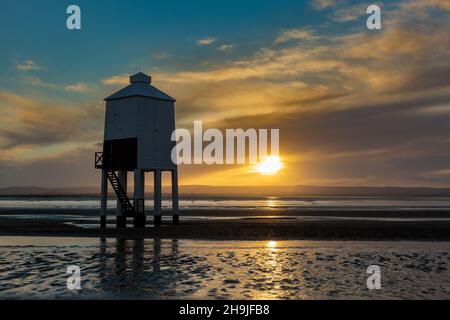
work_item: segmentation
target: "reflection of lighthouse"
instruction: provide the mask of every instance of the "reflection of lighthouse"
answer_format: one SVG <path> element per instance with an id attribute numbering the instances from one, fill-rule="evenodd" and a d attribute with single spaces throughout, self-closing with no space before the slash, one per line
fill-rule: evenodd
<path id="1" fill-rule="evenodd" d="M 130 77 L 131 84 L 106 98 L 106 112 L 103 151 L 102 153 L 96 153 L 96 168 L 102 169 L 101 206 L 101 226 L 106 228 L 106 214 L 107 206 L 108 180 L 112 186 L 117 196 L 117 227 L 126 227 L 126 217 L 134 217 L 134 227 L 144 227 L 146 222 L 144 197 L 145 191 L 145 172 L 154 172 L 154 226 L 161 226 L 161 175 L 163 171 L 170 171 L 172 176 L 173 223 L 177 225 L 179 221 L 178 208 L 178 189 L 177 166 L 172 162 L 171 151 L 175 144 L 170 138 L 175 128 L 174 99 L 151 85 L 151 77 L 141 72 Z M 134 200 L 130 200 L 127 194 L 127 175 L 129 171 L 134 172 Z"/>
<path id="2" fill-rule="evenodd" d="M 159 239 L 147 240 L 138 239 L 134 240 L 117 239 L 113 241 L 102 239 L 99 249 L 99 254 L 100 260 L 98 268 L 100 287 L 106 292 L 114 290 L 116 294 L 124 294 L 126 299 L 133 298 L 149 297 L 149 295 L 162 296 L 174 295 L 178 290 L 180 283 L 189 280 L 189 275 L 179 267 L 183 264 L 179 257 L 179 245 L 178 240 L 163 240 Z"/>

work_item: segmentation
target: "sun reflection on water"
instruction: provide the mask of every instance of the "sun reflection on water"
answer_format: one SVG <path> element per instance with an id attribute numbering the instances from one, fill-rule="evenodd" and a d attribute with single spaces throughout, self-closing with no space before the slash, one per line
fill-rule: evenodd
<path id="1" fill-rule="evenodd" d="M 266 200 L 266 206 L 270 208 L 273 208 L 277 206 L 278 204 L 279 206 L 279 201 L 277 200 L 270 199 Z"/>

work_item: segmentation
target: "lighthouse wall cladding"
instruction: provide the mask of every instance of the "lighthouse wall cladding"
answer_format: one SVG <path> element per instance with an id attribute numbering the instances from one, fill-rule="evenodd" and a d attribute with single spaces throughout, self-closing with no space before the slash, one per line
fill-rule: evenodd
<path id="1" fill-rule="evenodd" d="M 117 215 L 116 224 L 120 229 L 127 226 L 127 217 L 134 217 L 134 227 L 145 227 L 145 172 L 153 172 L 154 180 L 154 225 L 161 226 L 161 174 L 165 171 L 171 172 L 172 178 L 172 190 L 173 222 L 177 225 L 179 221 L 178 210 L 178 177 L 176 164 L 172 161 L 171 152 L 176 143 L 170 139 L 175 128 L 175 99 L 151 85 L 151 77 L 143 73 L 138 73 L 130 77 L 130 85 L 106 98 L 105 129 L 104 134 L 103 153 L 96 153 L 96 167 L 102 169 L 101 226 L 106 228 L 106 205 L 108 193 L 108 185 L 112 186 L 117 197 Z M 129 199 L 127 192 L 127 175 L 129 171 L 134 172 L 134 199 Z"/>

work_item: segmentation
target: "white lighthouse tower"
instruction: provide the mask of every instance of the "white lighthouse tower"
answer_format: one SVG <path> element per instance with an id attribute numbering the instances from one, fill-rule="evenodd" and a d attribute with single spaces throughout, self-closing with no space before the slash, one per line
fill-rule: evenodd
<path id="1" fill-rule="evenodd" d="M 175 116 L 174 109 L 175 99 L 151 85 L 151 77 L 141 72 L 130 77 L 130 85 L 105 98 L 106 106 L 103 152 L 96 154 L 96 168 L 102 169 L 101 196 L 101 227 L 106 228 L 108 184 L 112 186 L 117 197 L 117 227 L 122 228 L 126 227 L 127 216 L 134 218 L 134 227 L 144 227 L 146 222 L 145 209 L 145 172 L 154 172 L 154 226 L 161 226 L 161 175 L 163 171 L 170 171 L 172 178 L 172 192 L 173 220 L 174 224 L 179 224 L 178 203 L 178 188 L 177 167 L 171 159 L 171 151 L 175 144 L 171 139 L 172 133 L 175 129 Z M 130 171 L 134 173 L 134 199 L 130 199 L 127 194 L 127 175 Z"/>

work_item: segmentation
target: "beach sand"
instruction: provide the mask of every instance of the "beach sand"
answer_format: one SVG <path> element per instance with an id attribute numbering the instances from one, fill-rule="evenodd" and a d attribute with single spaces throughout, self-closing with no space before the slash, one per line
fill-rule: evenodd
<path id="1" fill-rule="evenodd" d="M 131 229 L 119 230 L 114 228 L 115 220 L 113 211 L 107 220 L 111 227 L 106 229 L 99 229 L 98 210 L 61 209 L 43 210 L 19 209 L 21 210 L 0 210 L 0 235 L 19 236 L 98 237 L 133 239 L 153 238 L 168 239 L 218 240 L 374 240 L 450 241 L 450 213 L 446 211 L 394 210 L 253 210 L 188 210 L 180 212 L 181 224 L 174 227 L 170 221 L 170 213 L 164 213 L 166 219 L 160 229 L 152 227 L 153 219 L 151 215 L 147 216 L 147 229 Z"/>

